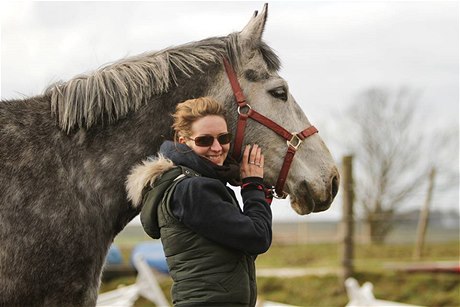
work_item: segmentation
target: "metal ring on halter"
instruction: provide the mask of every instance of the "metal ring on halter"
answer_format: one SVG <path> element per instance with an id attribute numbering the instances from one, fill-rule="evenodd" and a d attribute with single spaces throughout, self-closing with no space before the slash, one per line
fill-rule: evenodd
<path id="1" fill-rule="evenodd" d="M 248 104 L 247 104 L 243 106 L 238 106 L 237 110 L 238 114 L 248 114 L 251 109 L 252 109 L 250 105 Z M 241 108 L 245 108 L 243 107 L 247 107 L 248 109 L 246 113 L 241 113 Z"/>
<path id="2" fill-rule="evenodd" d="M 271 193 L 274 198 L 279 199 L 286 199 L 288 195 L 289 194 L 283 191 L 283 194 L 282 195 L 278 195 L 276 192 L 274 187 L 273 187 L 269 190 L 271 190 Z"/>

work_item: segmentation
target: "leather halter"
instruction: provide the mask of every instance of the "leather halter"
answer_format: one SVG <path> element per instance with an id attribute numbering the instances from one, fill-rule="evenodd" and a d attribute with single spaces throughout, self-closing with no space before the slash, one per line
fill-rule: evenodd
<path id="1" fill-rule="evenodd" d="M 288 149 L 275 186 L 272 190 L 274 197 L 282 199 L 286 198 L 288 194 L 283 190 L 292 161 L 297 150 L 303 141 L 305 139 L 319 131 L 313 126 L 307 128 L 298 133 L 291 133 L 273 121 L 254 110 L 251 107 L 247 102 L 239 83 L 235 71 L 225 56 L 223 59 L 225 69 L 233 91 L 238 107 L 238 114 L 239 114 L 235 137 L 232 156 L 239 161 L 241 156 L 241 152 L 247 120 L 249 117 L 270 129 L 282 137 L 287 141 Z M 246 109 L 246 113 L 241 112 L 244 107 Z"/>

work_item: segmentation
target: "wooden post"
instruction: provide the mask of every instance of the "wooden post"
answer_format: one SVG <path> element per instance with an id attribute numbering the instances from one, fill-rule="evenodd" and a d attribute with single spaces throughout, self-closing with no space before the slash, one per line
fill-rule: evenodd
<path id="1" fill-rule="evenodd" d="M 420 260 L 422 257 L 424 244 L 429 217 L 429 207 L 431 202 L 434 185 L 434 180 L 436 172 L 434 167 L 430 170 L 429 179 L 429 183 L 428 188 L 423 207 L 420 213 L 417 230 L 417 235 L 416 244 L 413 255 L 413 260 Z"/>
<path id="2" fill-rule="evenodd" d="M 341 267 L 340 278 L 341 286 L 344 290 L 344 283 L 347 278 L 352 276 L 353 272 L 353 239 L 354 227 L 353 204 L 354 195 L 353 188 L 352 160 L 352 156 L 344 156 L 342 160 L 342 172 L 341 176 L 343 201 L 343 212 L 341 226 L 341 245 L 342 249 L 341 256 Z"/>

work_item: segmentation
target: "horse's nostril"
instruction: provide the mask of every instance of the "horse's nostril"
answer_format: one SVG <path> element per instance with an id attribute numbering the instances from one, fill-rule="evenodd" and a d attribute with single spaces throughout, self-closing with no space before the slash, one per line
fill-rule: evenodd
<path id="1" fill-rule="evenodd" d="M 332 186 L 331 190 L 332 194 L 332 198 L 333 198 L 337 195 L 339 187 L 339 183 L 338 176 L 334 176 L 332 180 Z"/>

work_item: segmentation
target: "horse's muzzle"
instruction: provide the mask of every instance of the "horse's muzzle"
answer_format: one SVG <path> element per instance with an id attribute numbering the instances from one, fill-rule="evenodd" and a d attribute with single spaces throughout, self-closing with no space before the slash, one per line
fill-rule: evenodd
<path id="1" fill-rule="evenodd" d="M 297 213 L 301 215 L 305 215 L 314 212 L 319 212 L 327 210 L 329 208 L 338 192 L 340 182 L 338 173 L 332 177 L 326 189 L 321 193 L 314 191 L 306 180 L 302 181 L 296 188 L 291 196 L 291 206 Z"/>

